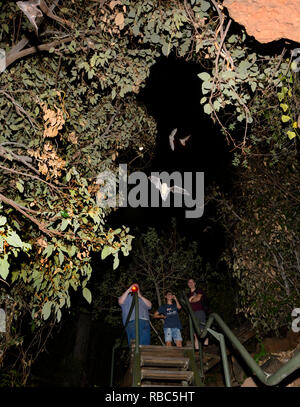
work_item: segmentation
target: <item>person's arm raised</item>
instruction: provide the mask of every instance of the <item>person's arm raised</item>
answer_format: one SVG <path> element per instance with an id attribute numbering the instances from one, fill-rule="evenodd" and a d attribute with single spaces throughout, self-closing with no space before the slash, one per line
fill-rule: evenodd
<path id="1" fill-rule="evenodd" d="M 173 299 L 175 300 L 178 311 L 179 310 L 182 308 L 176 296 L 174 294 Z"/>
<path id="2" fill-rule="evenodd" d="M 139 298 L 141 298 L 141 299 L 150 310 L 152 306 L 152 303 L 147 299 L 141 295 L 140 290 L 138 293 Z"/>
<path id="3" fill-rule="evenodd" d="M 133 286 L 131 286 L 119 297 L 118 301 L 119 305 L 122 305 L 125 301 L 129 294 L 131 290 L 131 287 Z"/>

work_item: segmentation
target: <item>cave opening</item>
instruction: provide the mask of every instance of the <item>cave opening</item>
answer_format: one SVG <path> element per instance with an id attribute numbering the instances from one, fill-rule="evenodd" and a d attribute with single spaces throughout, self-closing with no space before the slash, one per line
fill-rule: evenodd
<path id="1" fill-rule="evenodd" d="M 138 101 L 146 107 L 148 114 L 152 116 L 157 124 L 157 136 L 154 156 L 145 172 L 149 175 L 153 172 L 160 172 L 165 171 L 170 174 L 177 171 L 183 174 L 187 172 L 204 172 L 204 201 L 206 190 L 217 186 L 225 193 L 229 194 L 233 186 L 235 174 L 232 164 L 233 153 L 220 129 L 203 110 L 200 100 L 202 96 L 201 81 L 198 76 L 202 69 L 199 64 L 185 61 L 173 54 L 168 57 L 162 57 L 152 66 L 148 80 L 138 96 Z M 111 214 L 110 220 L 113 227 L 123 223 L 131 228 L 143 231 L 151 225 L 159 230 L 166 228 L 170 223 L 172 218 L 176 218 L 178 230 L 190 240 L 197 240 L 200 244 L 201 255 L 215 267 L 219 257 L 225 245 L 225 236 L 222 227 L 218 224 L 215 203 L 207 202 L 201 217 L 192 219 L 186 219 L 185 212 L 186 208 L 164 207 L 152 208 L 154 207 L 120 208 Z M 189 137 L 184 147 L 178 140 L 173 151 L 170 145 L 169 137 L 173 129 L 177 129 L 176 137 L 182 139 Z"/>
<path id="2" fill-rule="evenodd" d="M 217 185 L 226 193 L 230 193 L 234 177 L 234 169 L 232 165 L 232 152 L 220 130 L 204 112 L 200 100 L 202 96 L 201 89 L 201 81 L 197 75 L 202 70 L 198 64 L 184 61 L 172 55 L 167 58 L 162 56 L 151 69 L 146 85 L 138 96 L 139 103 L 144 105 L 157 124 L 157 137 L 153 160 L 144 171 L 148 175 L 153 171 L 171 173 L 175 171 L 183 172 L 204 172 L 204 189 Z M 48 366 L 48 375 L 54 383 L 60 386 L 78 385 L 89 386 L 93 383 L 108 385 L 111 356 L 109 349 L 122 332 L 121 319 L 119 327 L 112 327 L 100 320 L 93 321 L 88 315 L 91 309 L 81 297 L 80 293 L 73 293 L 72 302 L 77 310 L 66 316 L 59 330 L 48 345 L 49 353 L 42 355 L 34 370 L 35 375 L 44 377 L 43 365 Z M 202 268 L 209 267 L 224 275 L 223 283 L 216 277 L 213 283 L 219 290 L 231 283 L 228 269 L 219 259 L 226 245 L 224 229 L 218 224 L 215 203 L 205 205 L 203 216 L 195 219 L 185 219 L 185 208 L 144 207 L 130 208 L 119 208 L 110 215 L 109 222 L 112 228 L 122 224 L 129 227 L 133 235 L 143 232 L 152 227 L 159 231 L 167 231 L 172 219 L 176 218 L 177 231 L 190 242 L 197 241 L 200 255 L 203 259 Z M 101 281 L 103 272 L 119 274 L 118 269 L 113 272 L 111 258 L 101 262 L 102 273 L 98 272 L 99 255 L 95 255 L 93 262 L 94 272 L 90 282 L 91 287 Z M 169 135 L 176 127 L 180 138 L 190 136 L 185 146 L 177 144 L 173 151 L 170 146 Z M 132 261 L 130 254 L 128 257 L 121 256 L 121 262 L 126 265 Z M 80 363 L 76 360 L 75 351 L 81 344 Z M 228 301 L 228 308 L 232 309 L 232 299 L 230 294 L 227 299 L 222 298 L 221 302 Z M 79 324 L 80 319 L 85 319 L 85 324 Z M 68 371 L 68 380 L 63 379 Z M 49 380 L 41 385 L 48 386 Z M 55 358 L 49 357 L 55 354 Z"/>

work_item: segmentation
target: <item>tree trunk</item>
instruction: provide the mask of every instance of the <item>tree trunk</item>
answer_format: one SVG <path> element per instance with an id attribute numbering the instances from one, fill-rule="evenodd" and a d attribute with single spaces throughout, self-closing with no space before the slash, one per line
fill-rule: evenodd
<path id="1" fill-rule="evenodd" d="M 154 283 L 157 297 L 158 305 L 158 307 L 162 305 L 161 297 L 158 283 L 155 281 Z"/>
<path id="2" fill-rule="evenodd" d="M 85 386 L 87 378 L 86 377 L 86 363 L 88 355 L 89 341 L 90 335 L 91 319 L 91 314 L 85 311 L 80 311 L 76 329 L 76 336 L 75 343 L 73 351 L 73 359 L 75 363 L 78 367 L 78 380 L 80 386 Z"/>

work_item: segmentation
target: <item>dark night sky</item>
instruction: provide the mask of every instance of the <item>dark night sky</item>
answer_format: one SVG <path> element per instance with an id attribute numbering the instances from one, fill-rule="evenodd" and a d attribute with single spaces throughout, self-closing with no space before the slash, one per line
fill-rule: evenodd
<path id="1" fill-rule="evenodd" d="M 166 171 L 170 173 L 178 171 L 204 172 L 205 188 L 209 187 L 214 180 L 223 190 L 230 191 L 231 185 L 231 155 L 223 135 L 214 124 L 209 116 L 204 113 L 200 100 L 202 96 L 201 89 L 201 81 L 196 74 L 201 73 L 201 66 L 189 63 L 172 56 L 168 58 L 163 57 L 153 66 L 146 86 L 139 95 L 139 101 L 145 105 L 149 113 L 155 119 L 158 128 L 157 143 L 153 161 L 150 169 L 146 170 L 148 176 L 151 171 Z M 214 225 L 217 232 L 218 226 L 212 223 L 211 219 L 215 214 L 213 205 L 207 205 L 202 217 L 198 219 L 186 219 L 184 213 L 187 208 L 119 208 L 111 217 L 113 227 L 121 224 L 132 227 L 138 226 L 140 230 L 144 230 L 148 225 L 163 228 L 169 226 L 171 217 L 176 217 L 179 231 L 188 238 L 197 240 L 201 243 L 208 237 L 200 232 L 208 225 Z M 178 128 L 180 138 L 191 134 L 186 147 L 178 146 L 173 152 L 169 145 L 169 135 L 174 128 Z M 223 245 L 222 236 L 218 236 L 219 244 Z M 214 247 L 218 246 L 218 242 L 214 241 Z"/>

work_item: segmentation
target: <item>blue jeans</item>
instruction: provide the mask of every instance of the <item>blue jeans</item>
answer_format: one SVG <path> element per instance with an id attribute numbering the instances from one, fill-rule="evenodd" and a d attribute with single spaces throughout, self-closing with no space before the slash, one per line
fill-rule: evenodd
<path id="1" fill-rule="evenodd" d="M 147 320 L 139 319 L 139 339 L 140 345 L 150 345 L 150 325 L 149 320 Z M 131 320 L 128 324 L 126 328 L 127 338 L 128 336 L 128 342 L 129 346 L 132 339 L 135 339 L 135 320 Z"/>
<path id="2" fill-rule="evenodd" d="M 172 338 L 175 341 L 182 341 L 182 337 L 181 332 L 179 328 L 164 328 L 165 343 L 166 342 L 172 342 Z"/>
<path id="3" fill-rule="evenodd" d="M 198 311 L 194 311 L 196 318 L 199 322 L 200 331 L 202 332 L 204 330 L 206 322 L 206 314 L 204 310 L 196 310 Z"/>

